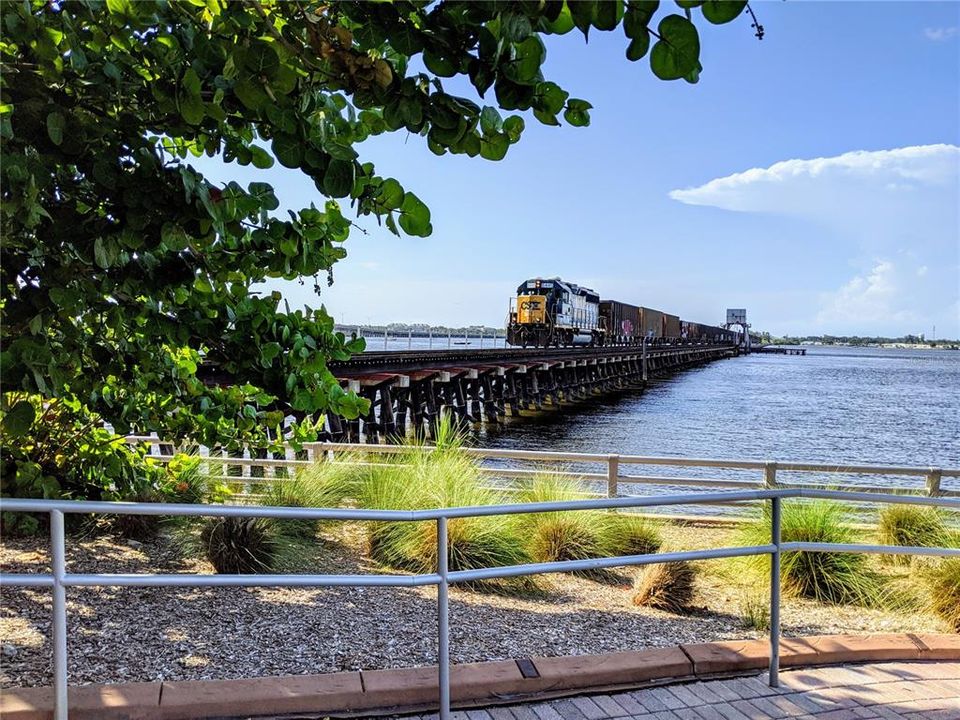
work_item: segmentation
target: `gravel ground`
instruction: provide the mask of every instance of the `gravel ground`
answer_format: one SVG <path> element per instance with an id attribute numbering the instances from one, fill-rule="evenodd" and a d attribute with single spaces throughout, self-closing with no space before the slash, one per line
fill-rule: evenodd
<path id="1" fill-rule="evenodd" d="M 70 683 L 229 678 L 423 665 L 436 663 L 436 590 L 432 588 L 266 589 L 156 589 L 114 588 L 68 590 Z M 451 646 L 454 663 L 541 655 L 585 654 L 758 636 L 742 627 L 738 613 L 743 595 L 764 590 L 743 585 L 743 574 L 735 561 L 714 561 L 698 581 L 695 612 L 684 617 L 630 605 L 631 569 L 609 584 L 564 575 L 544 578 L 544 592 L 532 597 L 507 597 L 453 589 L 451 593 Z M 50 685 L 49 591 L 4 587 L 0 599 L 0 687 Z M 75 573 L 212 572 L 208 563 L 181 559 L 174 545 L 166 538 L 136 546 L 111 537 L 68 538 L 68 570 Z M 785 635 L 916 631 L 945 632 L 944 626 L 931 615 L 787 601 L 782 611 Z M 359 529 L 347 527 L 337 537 L 327 536 L 303 566 L 315 572 L 367 572 L 375 570 L 363 557 Z M 48 572 L 48 555 L 43 541 L 9 540 L 0 544 L 0 563 L 4 572 Z M 692 548 L 725 545 L 728 531 L 712 527 L 669 526 L 664 533 L 670 546 Z"/>

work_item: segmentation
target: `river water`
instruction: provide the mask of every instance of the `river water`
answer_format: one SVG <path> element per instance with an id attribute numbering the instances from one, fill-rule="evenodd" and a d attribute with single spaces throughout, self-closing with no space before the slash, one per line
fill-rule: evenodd
<path id="1" fill-rule="evenodd" d="M 484 447 L 686 457 L 951 467 L 960 467 L 960 352 L 814 346 L 803 356 L 757 354 L 716 362 L 653 381 L 645 391 L 599 399 L 586 406 L 525 420 L 479 436 L 478 443 Z M 622 466 L 621 473 L 757 480 L 759 471 Z M 781 472 L 777 477 L 786 480 L 922 487 L 923 479 L 833 475 L 817 477 Z M 635 487 L 631 494 L 664 491 L 663 487 Z M 943 479 L 943 488 L 960 489 L 960 481 Z"/>

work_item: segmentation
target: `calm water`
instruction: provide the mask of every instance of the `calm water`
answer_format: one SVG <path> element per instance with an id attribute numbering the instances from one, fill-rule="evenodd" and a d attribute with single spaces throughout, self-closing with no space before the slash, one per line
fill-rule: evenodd
<path id="1" fill-rule="evenodd" d="M 670 456 L 954 467 L 960 466 L 960 352 L 810 347 L 806 356 L 754 355 L 717 362 L 653 382 L 645 392 L 604 399 L 584 408 L 512 425 L 500 431 L 485 433 L 479 443 L 491 447 Z M 735 471 L 682 469 L 685 476 L 756 479 L 759 473 L 739 474 Z M 621 467 L 621 473 L 680 474 L 680 469 Z M 844 482 L 845 476 L 814 477 L 780 473 L 781 478 Z M 889 484 L 891 480 L 857 476 L 857 484 Z M 898 484 L 922 485 L 923 477 L 892 481 Z M 943 486 L 960 490 L 960 482 L 944 480 Z"/>

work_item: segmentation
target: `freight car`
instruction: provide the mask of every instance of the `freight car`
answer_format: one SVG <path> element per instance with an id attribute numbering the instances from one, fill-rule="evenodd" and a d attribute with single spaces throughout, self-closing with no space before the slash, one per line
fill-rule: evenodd
<path id="1" fill-rule="evenodd" d="M 639 344 L 645 339 L 681 340 L 706 343 L 736 343 L 739 339 L 739 333 L 722 328 L 681 320 L 678 316 L 658 310 L 613 300 L 601 300 L 596 291 L 556 278 L 532 278 L 518 286 L 516 297 L 511 299 L 507 328 L 507 342 L 512 345 L 540 347 L 582 345 L 624 345 Z"/>

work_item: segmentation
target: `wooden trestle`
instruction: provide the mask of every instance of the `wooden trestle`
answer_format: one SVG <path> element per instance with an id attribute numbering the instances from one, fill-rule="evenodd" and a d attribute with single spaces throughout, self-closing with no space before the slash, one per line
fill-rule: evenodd
<path id="1" fill-rule="evenodd" d="M 446 414 L 463 429 L 481 423 L 499 424 L 526 414 L 560 409 L 600 395 L 643 389 L 650 378 L 737 354 L 736 348 L 728 345 L 680 345 L 652 347 L 644 351 L 638 347 L 535 350 L 439 351 L 425 352 L 365 353 L 345 362 L 331 364 L 331 370 L 345 387 L 370 400 L 369 414 L 351 421 L 328 415 L 324 440 L 339 442 L 398 442 L 411 433 L 422 438 L 435 439 L 438 420 Z"/>

